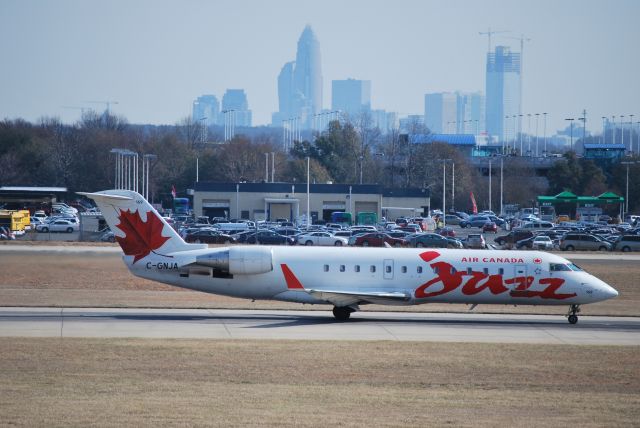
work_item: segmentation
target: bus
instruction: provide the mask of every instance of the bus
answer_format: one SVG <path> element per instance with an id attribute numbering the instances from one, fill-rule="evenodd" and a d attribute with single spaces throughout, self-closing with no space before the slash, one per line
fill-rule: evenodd
<path id="1" fill-rule="evenodd" d="M 351 226 L 352 224 L 352 217 L 351 213 L 343 212 L 332 212 L 331 217 L 331 222 L 339 224 L 343 226 Z"/>
<path id="2" fill-rule="evenodd" d="M 173 201 L 173 213 L 176 215 L 187 215 L 190 213 L 189 204 L 189 199 L 187 198 L 174 198 Z"/>
<path id="3" fill-rule="evenodd" d="M 371 212 L 359 212 L 356 217 L 357 219 L 357 224 L 360 225 L 376 225 L 377 223 L 378 218 L 377 217 L 377 213 Z"/>

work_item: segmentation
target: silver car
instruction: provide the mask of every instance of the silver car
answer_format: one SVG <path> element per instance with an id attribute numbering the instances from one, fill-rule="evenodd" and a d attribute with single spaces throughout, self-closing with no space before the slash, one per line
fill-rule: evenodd
<path id="1" fill-rule="evenodd" d="M 74 232 L 78 230 L 78 224 L 68 220 L 62 219 L 57 219 L 47 223 L 41 224 L 36 226 L 36 231 L 45 233 L 50 232 L 65 232 L 70 233 Z"/>

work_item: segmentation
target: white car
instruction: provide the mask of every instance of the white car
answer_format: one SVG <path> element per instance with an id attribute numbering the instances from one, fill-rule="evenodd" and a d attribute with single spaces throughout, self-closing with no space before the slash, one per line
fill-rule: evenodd
<path id="1" fill-rule="evenodd" d="M 328 232 L 312 232 L 298 236 L 298 241 L 297 241 L 299 245 L 305 245 L 309 246 L 313 245 L 328 246 L 345 246 L 348 244 L 348 240 L 346 238 L 335 236 Z"/>
<path id="2" fill-rule="evenodd" d="M 536 249 L 549 250 L 553 249 L 553 242 L 549 236 L 536 236 L 532 242 L 532 249 Z"/>
<path id="3" fill-rule="evenodd" d="M 42 224 L 36 226 L 36 231 L 45 233 L 50 232 L 64 232 L 71 233 L 79 230 L 78 224 L 68 220 L 61 219 L 57 219 L 48 223 Z"/>

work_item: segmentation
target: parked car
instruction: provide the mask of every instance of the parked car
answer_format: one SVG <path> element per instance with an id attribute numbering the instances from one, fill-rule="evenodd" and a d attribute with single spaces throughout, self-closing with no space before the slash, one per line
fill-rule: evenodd
<path id="1" fill-rule="evenodd" d="M 589 250 L 610 251 L 613 246 L 611 243 L 595 235 L 583 233 L 567 233 L 560 241 L 560 249 L 564 251 L 583 250 Z"/>
<path id="2" fill-rule="evenodd" d="M 482 228 L 485 223 L 490 222 L 489 216 L 485 216 L 475 215 L 474 216 L 470 216 L 468 219 L 462 220 L 459 223 L 462 228 L 471 227 L 475 227 Z"/>
<path id="3" fill-rule="evenodd" d="M 482 227 L 482 231 L 485 232 L 490 232 L 497 233 L 498 229 L 498 227 L 496 223 L 492 221 L 485 223 Z"/>
<path id="4" fill-rule="evenodd" d="M 466 248 L 475 249 L 485 249 L 486 247 L 486 242 L 483 235 L 481 234 L 469 234 L 466 241 Z"/>
<path id="5" fill-rule="evenodd" d="M 625 252 L 632 251 L 640 251 L 640 236 L 636 235 L 622 235 L 614 244 L 613 249 L 617 251 L 621 251 Z"/>
<path id="6" fill-rule="evenodd" d="M 450 237 L 455 238 L 456 236 L 456 234 L 452 227 L 445 226 L 445 227 L 439 230 L 438 233 L 442 236 Z"/>
<path id="7" fill-rule="evenodd" d="M 532 229 L 537 230 L 550 229 L 554 228 L 554 224 L 550 222 L 544 221 L 530 221 L 532 222 L 527 222 L 521 225 L 520 228 L 523 229 Z"/>
<path id="8" fill-rule="evenodd" d="M 191 243 L 201 243 L 228 244 L 236 242 L 235 238 L 227 234 L 222 233 L 216 230 L 210 229 L 200 229 L 186 235 L 185 241 Z"/>
<path id="9" fill-rule="evenodd" d="M 107 230 L 100 236 L 99 240 L 103 242 L 109 242 L 113 243 L 116 242 L 115 235 L 113 231 L 109 230 Z"/>
<path id="10" fill-rule="evenodd" d="M 454 238 L 445 237 L 434 233 L 423 233 L 410 236 L 407 240 L 407 245 L 411 247 L 416 247 L 420 248 L 424 247 L 431 248 L 463 248 L 462 242 Z"/>
<path id="11" fill-rule="evenodd" d="M 342 237 L 336 236 L 328 232 L 313 232 L 302 234 L 297 236 L 297 243 L 300 245 L 304 245 L 309 246 L 313 245 L 326 246 L 340 246 L 347 245 L 349 239 Z"/>
<path id="12" fill-rule="evenodd" d="M 449 225 L 459 225 L 461 220 L 461 218 L 456 215 L 451 214 L 447 214 L 446 216 L 445 214 L 445 223 Z"/>
<path id="13" fill-rule="evenodd" d="M 256 243 L 264 245 L 295 245 L 295 238 L 281 235 L 273 231 L 269 230 L 261 230 L 249 235 L 246 240 L 246 243 L 250 244 L 254 244 Z"/>
<path id="14" fill-rule="evenodd" d="M 400 247 L 404 245 L 405 241 L 401 238 L 394 238 L 385 233 L 376 232 L 374 233 L 366 233 L 356 236 L 354 240 L 352 245 L 359 246 L 363 246 L 384 247 L 386 243 L 393 247 Z"/>
<path id="15" fill-rule="evenodd" d="M 499 245 L 512 245 L 521 240 L 530 238 L 534 236 L 533 232 L 530 230 L 525 230 L 517 229 L 510 232 L 506 235 L 500 236 L 494 239 L 494 242 Z"/>
<path id="16" fill-rule="evenodd" d="M 45 233 L 50 232 L 64 232 L 71 233 L 79 229 L 77 222 L 73 222 L 69 220 L 65 219 L 58 219 L 36 226 L 36 231 Z"/>
<path id="17" fill-rule="evenodd" d="M 549 236 L 540 235 L 533 238 L 531 249 L 546 250 L 552 250 L 554 246 L 553 241 Z"/>

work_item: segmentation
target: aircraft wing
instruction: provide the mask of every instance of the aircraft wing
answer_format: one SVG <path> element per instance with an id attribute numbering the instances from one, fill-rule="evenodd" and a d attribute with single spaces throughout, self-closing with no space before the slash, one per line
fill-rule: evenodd
<path id="1" fill-rule="evenodd" d="M 337 306 L 347 306 L 362 303 L 379 303 L 400 302 L 407 301 L 411 298 L 409 294 L 400 292 L 375 292 L 357 291 L 321 290 L 305 289 L 306 292 L 312 296 L 331 303 Z"/>

